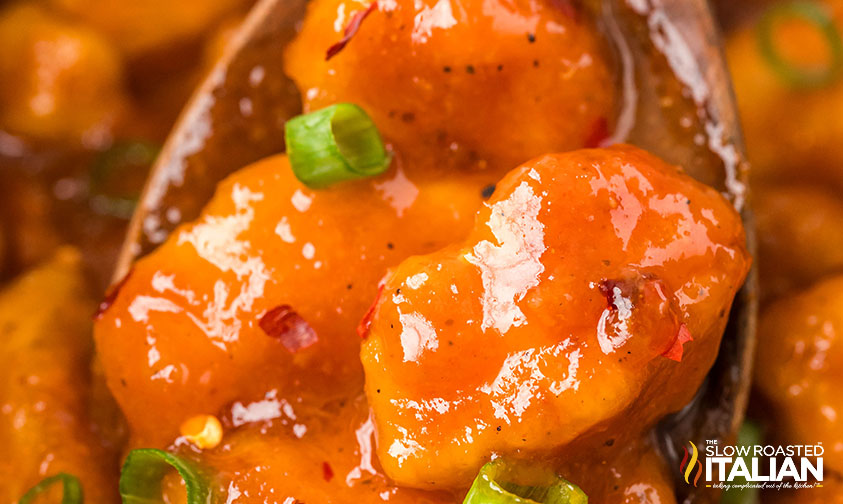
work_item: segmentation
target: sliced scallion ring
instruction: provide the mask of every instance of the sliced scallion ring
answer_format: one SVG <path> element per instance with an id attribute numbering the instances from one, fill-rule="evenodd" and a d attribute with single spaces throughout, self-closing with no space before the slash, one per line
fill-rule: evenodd
<path id="1" fill-rule="evenodd" d="M 811 1 L 798 0 L 776 4 L 765 12 L 758 26 L 758 37 L 761 53 L 773 70 L 792 86 L 800 88 L 813 88 L 829 85 L 840 77 L 843 69 L 843 40 L 830 14 L 820 5 Z M 801 19 L 815 26 L 825 40 L 831 54 L 831 61 L 827 68 L 811 68 L 799 66 L 787 61 L 777 50 L 775 40 L 775 28 L 782 20 Z"/>
<path id="2" fill-rule="evenodd" d="M 285 125 L 285 138 L 287 154 L 295 176 L 304 184 L 313 188 L 325 187 L 338 182 L 379 175 L 387 170 L 391 161 L 391 155 L 386 149 L 379 133 L 371 118 L 359 106 L 349 103 L 341 103 L 290 119 Z"/>
<path id="3" fill-rule="evenodd" d="M 585 493 L 577 486 L 560 477 L 554 476 L 546 484 L 534 486 L 517 484 L 507 479 L 508 468 L 504 460 L 498 459 L 484 465 L 475 479 L 462 504 L 587 504 L 588 499 Z"/>
<path id="4" fill-rule="evenodd" d="M 193 463 L 184 458 L 162 450 L 154 449 L 137 449 L 131 451 L 124 462 L 119 483 L 119 490 L 124 504 L 144 504 L 163 503 L 162 490 L 161 484 L 164 477 L 170 470 L 175 469 L 185 484 L 187 495 L 187 504 L 208 504 L 211 499 L 211 489 L 208 476 Z"/>
<path id="5" fill-rule="evenodd" d="M 83 504 L 83 492 L 81 484 L 78 478 L 72 475 L 65 473 L 58 473 L 58 474 L 45 478 L 29 490 L 19 499 L 18 504 L 29 504 L 39 495 L 55 484 L 61 482 L 63 489 L 62 504 Z"/>

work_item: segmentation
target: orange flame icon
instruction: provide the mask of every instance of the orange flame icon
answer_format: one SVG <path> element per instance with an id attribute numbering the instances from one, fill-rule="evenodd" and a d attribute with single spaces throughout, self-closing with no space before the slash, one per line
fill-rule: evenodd
<path id="1" fill-rule="evenodd" d="M 689 461 L 689 452 L 687 447 L 683 447 L 684 452 L 684 456 L 680 464 L 680 471 L 682 471 L 684 475 L 684 479 L 686 483 L 691 484 L 690 478 L 692 473 L 696 468 L 696 474 L 693 480 L 693 484 L 696 488 L 702 473 L 702 466 L 699 460 L 699 455 L 697 447 L 693 442 L 689 441 L 691 448 L 692 448 Z"/>

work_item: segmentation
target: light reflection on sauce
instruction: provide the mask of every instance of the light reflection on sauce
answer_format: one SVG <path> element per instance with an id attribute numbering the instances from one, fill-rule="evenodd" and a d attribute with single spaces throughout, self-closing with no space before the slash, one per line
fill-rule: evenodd
<path id="1" fill-rule="evenodd" d="M 546 248 L 544 244 L 544 226 L 538 219 L 543 197 L 535 195 L 529 183 L 524 180 L 510 198 L 494 204 L 487 224 L 500 245 L 484 240 L 475 245 L 472 252 L 464 256 L 466 260 L 480 269 L 484 288 L 482 330 L 493 327 L 503 335 L 513 326 L 518 327 L 527 321 L 517 304 L 529 289 L 538 285 L 540 274 L 545 270 L 540 259 Z"/>

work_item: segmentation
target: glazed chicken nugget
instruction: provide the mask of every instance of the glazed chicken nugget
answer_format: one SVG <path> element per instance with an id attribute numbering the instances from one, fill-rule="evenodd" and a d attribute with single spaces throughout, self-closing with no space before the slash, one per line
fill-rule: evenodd
<path id="1" fill-rule="evenodd" d="M 759 341 L 754 374 L 755 386 L 772 410 L 770 418 L 775 424 L 774 433 L 785 442 L 812 444 L 823 442 L 825 467 L 839 473 L 843 472 L 843 420 L 837 412 L 843 411 L 843 399 L 838 391 L 843 375 L 843 344 L 839 336 L 843 330 L 843 276 L 837 275 L 820 282 L 803 292 L 784 297 L 769 306 L 761 316 L 758 333 Z"/>
<path id="2" fill-rule="evenodd" d="M 715 358 L 733 297 L 750 267 L 740 216 L 720 194 L 638 148 L 622 146 L 603 150 L 586 150 L 540 157 L 513 170 L 498 185 L 494 197 L 480 213 L 469 239 L 436 253 L 407 259 L 387 278 L 371 318 L 362 322 L 369 332 L 362 352 L 367 392 L 379 431 L 378 456 L 387 474 L 400 484 L 418 487 L 458 486 L 470 481 L 490 454 L 548 453 L 595 429 L 647 429 L 660 417 L 688 403 Z"/>
<path id="3" fill-rule="evenodd" d="M 125 413 L 136 443 L 165 447 L 176 438 L 180 424 L 195 414 L 213 414 L 232 401 L 247 401 L 262 396 L 269 387 L 290 398 L 305 396 L 317 404 L 360 391 L 363 380 L 356 327 L 372 301 L 369 295 L 387 270 L 408 255 L 430 252 L 466 235 L 481 202 L 482 181 L 468 177 L 415 182 L 396 169 L 379 178 L 348 183 L 315 192 L 294 178 L 287 156 L 273 156 L 243 169 L 224 180 L 198 220 L 181 227 L 153 253 L 138 261 L 104 306 L 95 326 L 95 335 L 109 387 Z"/>
<path id="4" fill-rule="evenodd" d="M 454 169 L 490 169 L 500 177 L 514 166 L 540 154 L 596 145 L 608 135 L 614 116 L 615 92 L 606 46 L 584 11 L 566 2 L 519 0 L 470 0 L 458 2 L 431 0 L 395 0 L 363 3 L 352 0 L 323 0 L 311 3 L 301 31 L 286 52 L 285 68 L 301 91 L 306 112 L 348 100 L 365 108 L 388 140 L 406 152 L 430 150 L 431 145 L 443 153 L 437 164 L 447 163 Z M 350 29 L 354 32 L 346 44 L 337 45 Z M 335 52 L 326 62 L 326 54 L 331 47 Z"/>

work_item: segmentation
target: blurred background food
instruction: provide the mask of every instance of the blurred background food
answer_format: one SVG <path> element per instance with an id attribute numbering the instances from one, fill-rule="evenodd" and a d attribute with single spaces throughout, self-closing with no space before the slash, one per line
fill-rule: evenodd
<path id="1" fill-rule="evenodd" d="M 47 453 L 51 455 L 50 471 L 75 473 L 83 483 L 89 502 L 109 502 L 115 490 L 117 460 L 89 427 L 92 420 L 89 408 L 92 404 L 90 364 L 93 347 L 90 337 L 91 323 L 89 314 L 95 305 L 82 273 L 79 252 L 70 247 L 59 247 L 50 259 L 18 278 L 0 294 L 0 351 L 4 364 L 0 373 L 0 393 L 4 407 L 16 414 L 0 416 L 0 474 L 18 476 L 5 479 L 0 488 L 0 499 L 12 503 L 43 478 L 40 469 Z M 67 388 L 69 382 L 81 385 Z"/>
<path id="2" fill-rule="evenodd" d="M 0 185 L 4 192 L 0 205 L 0 277 L 6 280 L 48 258 L 59 244 L 71 244 L 81 249 L 87 277 L 98 293 L 108 285 L 110 274 L 125 227 L 149 167 L 187 98 L 218 56 L 252 2 L 244 0 L 114 2 L 95 0 L 57 0 L 49 2 L 25 1 L 3 3 L 0 9 L 0 46 L 4 47 L 0 64 Z"/>
<path id="3" fill-rule="evenodd" d="M 0 371 L 3 401 L 30 401 L 51 395 L 50 383 L 57 380 L 91 381 L 90 393 L 62 399 L 56 410 L 37 413 L 60 416 L 70 442 L 62 448 L 32 442 L 25 450 L 88 450 L 92 444 L 75 438 L 90 429 L 112 433 L 99 439 L 119 443 L 120 428 L 90 353 L 90 314 L 92 305 L 106 289 L 130 214 L 149 168 L 188 96 L 222 51 L 252 0 L 152 0 L 133 2 L 103 0 L 0 1 L 0 284 L 0 362 L 18 362 L 22 350 L 38 344 L 45 350 L 25 357 L 55 361 L 54 372 L 36 386 L 2 389 L 20 369 L 14 366 Z M 771 441 L 794 443 L 825 443 L 827 487 L 840 487 L 843 473 L 843 407 L 837 394 L 843 352 L 843 256 L 843 1 L 716 0 L 752 172 L 753 205 L 758 227 L 762 308 L 755 390 L 750 413 Z M 2 438 L 12 419 L 0 414 L 0 453 L 17 448 Z M 811 502 L 812 492 L 795 492 L 791 495 L 764 496 L 789 502 Z M 29 474 L 13 487 L 6 501 L 38 480 Z M 32 424 L 31 440 L 44 438 L 47 422 Z M 314 104 L 334 98 L 315 96 Z M 352 90 L 364 97 L 371 89 Z M 14 459 L 6 453 L 0 465 Z"/>
<path id="4" fill-rule="evenodd" d="M 0 420 L 0 501 L 14 502 L 48 473 L 71 472 L 81 480 L 87 502 L 113 502 L 125 434 L 122 419 L 101 377 L 93 351 L 91 316 L 109 282 L 125 228 L 148 171 L 186 99 L 219 55 L 252 1 L 246 0 L 156 1 L 133 2 L 59 0 L 0 2 L 0 235 Z"/>
<path id="5" fill-rule="evenodd" d="M 842 502 L 843 444 L 842 406 L 837 390 L 841 382 L 840 361 L 843 357 L 843 317 L 843 282 L 843 152 L 843 2 L 836 0 L 789 1 L 755 0 L 740 2 L 722 0 L 716 3 L 725 33 L 725 50 L 732 75 L 748 156 L 752 165 L 753 199 L 759 245 L 758 263 L 762 302 L 758 335 L 754 390 L 749 416 L 761 425 L 769 443 L 824 443 L 827 491 L 820 496 L 810 491 L 772 492 L 762 497 L 765 502 L 833 502 Z"/>

